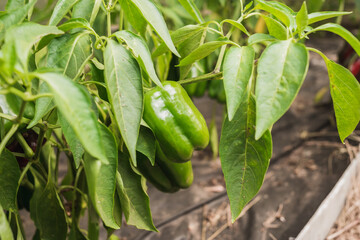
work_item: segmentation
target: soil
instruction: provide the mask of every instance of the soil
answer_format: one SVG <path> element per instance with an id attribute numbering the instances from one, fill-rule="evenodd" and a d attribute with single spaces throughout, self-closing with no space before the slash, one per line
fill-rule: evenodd
<path id="1" fill-rule="evenodd" d="M 270 166 L 265 178 L 263 186 L 258 194 L 243 212 L 243 216 L 233 224 L 230 223 L 229 205 L 219 159 L 212 160 L 210 149 L 195 154 L 192 160 L 195 178 L 193 186 L 188 189 L 180 191 L 174 194 L 167 194 L 160 192 L 150 185 L 148 191 L 154 222 L 160 233 L 152 233 L 138 230 L 131 226 L 124 226 L 114 233 L 122 239 L 135 240 L 161 240 L 244 239 L 288 239 L 297 235 L 335 184 L 349 163 L 349 159 L 345 146 L 340 141 L 337 135 L 328 87 L 328 79 L 325 64 L 320 56 L 310 53 L 310 62 L 309 73 L 297 98 L 289 110 L 274 126 L 272 131 L 274 148 Z M 220 132 L 223 115 L 223 106 L 206 97 L 194 101 L 209 123 L 215 107 L 216 119 L 220 137 Z M 338 52 L 343 44 L 338 38 L 323 38 L 309 41 L 307 45 L 322 50 L 330 58 L 336 61 Z"/>

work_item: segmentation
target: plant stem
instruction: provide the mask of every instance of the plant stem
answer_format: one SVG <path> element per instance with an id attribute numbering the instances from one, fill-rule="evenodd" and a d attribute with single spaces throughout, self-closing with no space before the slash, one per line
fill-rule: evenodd
<path id="1" fill-rule="evenodd" d="M 184 85 L 199 82 L 211 80 L 217 80 L 222 79 L 223 75 L 222 72 L 212 72 L 207 74 L 205 74 L 197 77 L 181 80 L 177 82 L 182 85 Z"/>
<path id="2" fill-rule="evenodd" d="M 228 44 L 226 44 L 222 46 L 220 52 L 216 65 L 214 71 L 216 73 L 220 72 L 221 65 L 224 57 L 225 52 L 227 45 Z M 231 38 L 229 37 L 233 34 L 232 33 L 235 29 L 235 28 L 233 25 L 227 34 L 226 37 L 227 38 Z"/>
<path id="3" fill-rule="evenodd" d="M 0 155 L 1 155 L 6 146 L 6 145 L 13 135 L 17 130 L 19 126 L 19 124 L 13 124 L 11 128 L 8 132 L 3 139 L 0 144 Z"/>
<path id="4" fill-rule="evenodd" d="M 42 145 L 44 137 L 46 130 L 42 129 L 40 129 L 40 132 L 37 140 L 36 151 L 34 157 L 35 161 L 38 161 L 42 147 Z"/>
<path id="5" fill-rule="evenodd" d="M 17 132 L 15 136 L 19 144 L 20 144 L 24 151 L 26 158 L 32 158 L 34 156 L 34 152 L 33 151 L 28 144 L 21 133 L 19 132 Z"/>
<path id="6" fill-rule="evenodd" d="M 111 1 L 109 1 L 107 8 L 107 33 L 108 37 L 111 36 Z"/>

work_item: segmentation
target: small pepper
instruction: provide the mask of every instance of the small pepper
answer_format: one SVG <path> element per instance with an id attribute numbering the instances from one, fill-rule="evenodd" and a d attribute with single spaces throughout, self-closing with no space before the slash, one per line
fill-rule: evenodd
<path id="1" fill-rule="evenodd" d="M 146 156 L 139 152 L 137 154 L 137 168 L 143 176 L 157 188 L 161 191 L 166 192 L 175 192 L 182 188 L 186 188 L 190 187 L 193 181 L 193 173 L 192 168 L 191 161 L 184 163 L 175 163 L 167 159 L 157 143 L 155 164 L 156 165 L 152 166 L 149 160 Z"/>

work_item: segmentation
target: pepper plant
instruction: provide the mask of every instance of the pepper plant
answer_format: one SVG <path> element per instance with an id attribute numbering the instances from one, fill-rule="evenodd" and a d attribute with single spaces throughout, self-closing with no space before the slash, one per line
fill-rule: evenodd
<path id="1" fill-rule="evenodd" d="M 24 239 L 24 233 L 18 209 L 27 208 L 37 229 L 34 239 L 98 239 L 100 219 L 110 234 L 121 227 L 123 215 L 127 224 L 151 231 L 158 231 L 153 224 L 145 182 L 145 178 L 161 190 L 171 192 L 190 186 L 193 176 L 190 159 L 194 149 L 207 147 L 209 134 L 204 120 L 182 87 L 215 80 L 223 86 L 227 113 L 223 123 L 220 144 L 220 157 L 234 222 L 243 208 L 256 194 L 261 186 L 272 155 L 271 127 L 289 108 L 304 81 L 309 65 L 309 51 L 321 54 L 328 69 L 331 93 L 339 135 L 342 142 L 354 130 L 360 119 L 360 85 L 347 69 L 330 60 L 319 50 L 307 47 L 304 42 L 314 32 L 329 31 L 345 39 L 360 55 L 360 42 L 347 30 L 338 24 L 321 21 L 351 13 L 329 11 L 308 13 L 305 2 L 298 12 L 278 1 L 218 1 L 224 6 L 232 6 L 231 17 L 215 21 L 202 13 L 203 5 L 212 6 L 215 1 L 199 1 L 197 6 L 193 0 L 168 1 L 183 15 L 178 17 L 169 11 L 169 5 L 151 0 L 59 0 L 55 3 L 49 0 L 44 8 L 39 8 L 36 0 L 8 0 L 4 11 L 0 13 L 0 239 Z M 251 23 L 260 19 L 266 23 L 266 32 L 254 33 Z M 67 159 L 67 175 L 59 178 L 59 159 Z M 86 210 L 88 218 L 88 230 L 79 229 L 79 220 Z M 169 21 L 167 26 L 163 13 Z"/>

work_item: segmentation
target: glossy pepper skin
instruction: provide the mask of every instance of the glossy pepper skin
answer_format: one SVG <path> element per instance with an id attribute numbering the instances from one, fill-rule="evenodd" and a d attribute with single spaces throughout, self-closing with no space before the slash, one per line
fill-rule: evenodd
<path id="1" fill-rule="evenodd" d="M 181 188 L 186 188 L 190 187 L 193 181 L 193 172 L 191 162 L 189 161 L 185 163 L 175 163 L 167 159 L 163 152 L 157 144 L 155 165 L 152 166 L 148 158 L 144 155 L 140 153 L 137 154 L 137 168 L 148 181 L 152 183 L 155 187 L 161 191 L 170 193 L 178 191 Z"/>
<path id="2" fill-rule="evenodd" d="M 191 159 L 194 149 L 203 149 L 208 145 L 209 139 L 209 132 L 205 121 L 202 115 L 195 106 L 186 92 L 179 83 L 172 81 L 165 81 L 163 84 L 163 89 L 156 87 L 145 94 L 143 118 L 153 131 L 160 146 L 167 158 L 175 162 L 185 162 Z"/>

